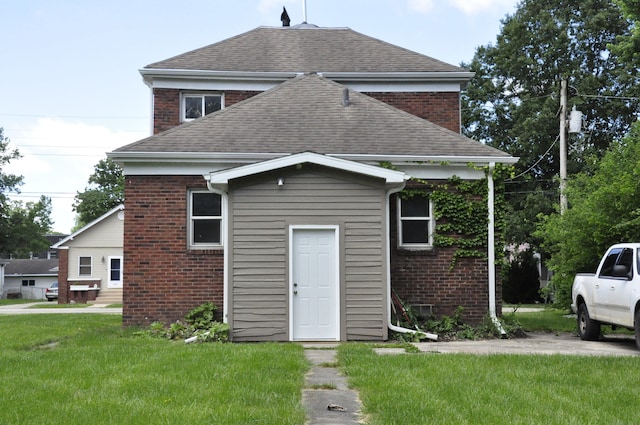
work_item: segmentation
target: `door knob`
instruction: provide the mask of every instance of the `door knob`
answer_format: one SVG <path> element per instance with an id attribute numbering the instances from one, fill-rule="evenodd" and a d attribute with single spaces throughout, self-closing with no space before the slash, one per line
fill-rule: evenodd
<path id="1" fill-rule="evenodd" d="M 298 292 L 296 289 L 293 293 L 295 294 L 293 295 L 297 295 L 298 293 Z"/>

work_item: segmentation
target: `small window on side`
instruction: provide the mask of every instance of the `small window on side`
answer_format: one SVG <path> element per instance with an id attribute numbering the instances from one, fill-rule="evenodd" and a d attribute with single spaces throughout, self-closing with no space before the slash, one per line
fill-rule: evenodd
<path id="1" fill-rule="evenodd" d="M 79 264 L 78 275 L 81 276 L 91 276 L 92 274 L 92 258 L 90 257 L 79 257 Z"/>
<path id="2" fill-rule="evenodd" d="M 398 197 L 398 238 L 400 247 L 412 249 L 424 249 L 431 248 L 433 244 L 433 233 L 434 225 L 432 216 L 433 206 L 430 198 L 426 196 L 415 195 L 409 198 Z"/>
<path id="3" fill-rule="evenodd" d="M 220 247 L 223 242 L 222 237 L 223 215 L 223 198 L 221 194 L 208 191 L 191 191 L 189 199 L 189 248 L 199 248 Z"/>

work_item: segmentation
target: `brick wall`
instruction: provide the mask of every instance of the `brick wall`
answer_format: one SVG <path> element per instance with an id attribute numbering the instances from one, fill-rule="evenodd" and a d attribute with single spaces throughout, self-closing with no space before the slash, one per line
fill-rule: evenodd
<path id="1" fill-rule="evenodd" d="M 147 325 L 155 321 L 169 323 L 181 319 L 193 308 L 205 302 L 213 302 L 218 308 L 219 320 L 221 316 L 223 304 L 223 250 L 187 250 L 187 188 L 206 188 L 202 176 L 127 176 L 125 190 L 126 201 L 124 243 L 124 262 L 123 325 Z"/>
<path id="2" fill-rule="evenodd" d="M 391 277 L 392 287 L 403 301 L 410 305 L 429 304 L 433 305 L 433 314 L 437 319 L 444 315 L 451 316 L 460 305 L 464 308 L 463 320 L 468 323 L 479 323 L 488 313 L 489 302 L 488 279 L 488 261 L 483 258 L 458 258 L 455 267 L 451 268 L 455 247 L 438 247 L 428 251 L 399 249 L 397 243 L 397 220 L 391 220 Z M 501 287 L 497 282 L 496 299 L 499 313 L 501 305 Z M 396 218 L 396 202 L 392 198 L 391 209 L 391 217 Z"/>
<path id="3" fill-rule="evenodd" d="M 180 90 L 176 89 L 170 89 L 154 88 L 153 92 L 154 98 L 154 134 L 167 130 L 180 124 Z M 225 93 L 225 106 L 229 106 L 240 101 L 260 93 L 259 91 L 229 91 Z"/>
<path id="4" fill-rule="evenodd" d="M 154 109 L 153 113 L 154 125 L 154 134 L 167 130 L 180 124 L 180 91 L 177 89 L 162 89 L 154 88 L 153 92 L 154 102 L 153 100 Z"/>
<path id="5" fill-rule="evenodd" d="M 58 249 L 58 304 L 65 304 L 69 303 L 69 287 L 68 283 L 69 249 Z"/>
<path id="6" fill-rule="evenodd" d="M 459 92 L 405 92 L 401 93 L 385 92 L 383 93 L 364 93 L 370 96 L 395 107 L 420 117 L 455 132 L 460 133 Z M 167 130 L 180 124 L 180 89 L 166 89 L 154 88 L 154 134 Z M 224 94 L 226 107 L 260 93 L 259 91 L 226 91 Z"/>
<path id="7" fill-rule="evenodd" d="M 404 92 L 400 93 L 388 92 L 381 93 L 364 93 L 374 98 L 404 111 L 412 114 L 455 132 L 460 134 L 460 101 L 458 92 Z"/>

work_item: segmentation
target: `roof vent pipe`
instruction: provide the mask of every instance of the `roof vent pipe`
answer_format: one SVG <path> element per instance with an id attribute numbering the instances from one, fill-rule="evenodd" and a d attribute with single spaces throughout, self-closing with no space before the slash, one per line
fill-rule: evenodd
<path id="1" fill-rule="evenodd" d="M 350 106 L 349 92 L 348 88 L 344 88 L 343 93 L 342 100 L 342 104 L 345 108 L 346 107 Z"/>

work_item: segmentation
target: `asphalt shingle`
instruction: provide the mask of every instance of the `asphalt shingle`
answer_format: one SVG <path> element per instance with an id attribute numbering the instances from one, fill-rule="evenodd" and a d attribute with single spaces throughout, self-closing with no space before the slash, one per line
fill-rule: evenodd
<path id="1" fill-rule="evenodd" d="M 464 69 L 359 33 L 348 28 L 323 28 L 309 25 L 290 27 L 260 27 L 225 40 L 161 61 L 147 65 L 144 69 L 162 69 L 249 72 L 368 72 L 372 73 L 407 72 L 464 72 Z"/>
<path id="2" fill-rule="evenodd" d="M 350 106 L 343 106 L 342 100 L 345 87 L 315 74 L 310 74 L 295 78 L 267 91 L 217 112 L 115 150 L 121 153 L 129 152 L 234 153 L 278 153 L 287 154 L 310 151 L 322 154 L 331 154 L 433 156 L 478 156 L 509 157 L 509 154 L 485 145 L 355 91 L 349 90 Z"/>

